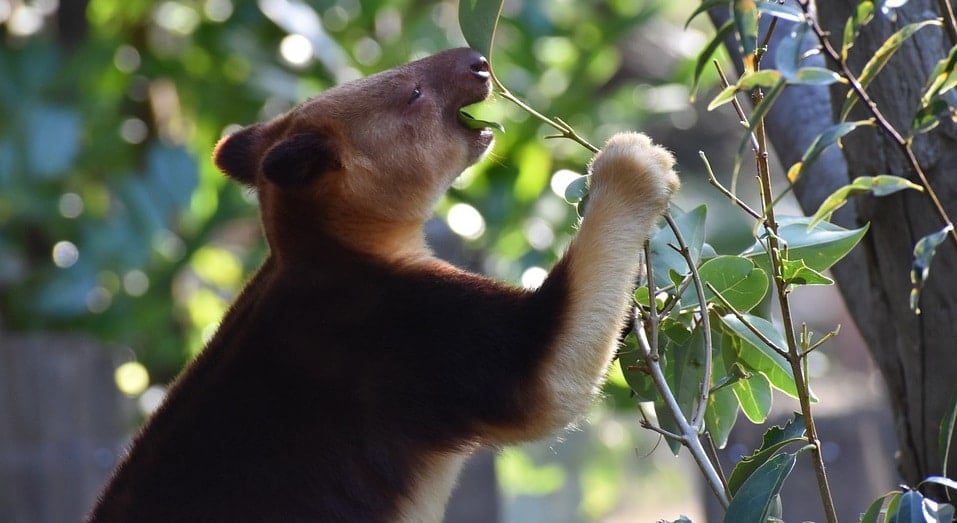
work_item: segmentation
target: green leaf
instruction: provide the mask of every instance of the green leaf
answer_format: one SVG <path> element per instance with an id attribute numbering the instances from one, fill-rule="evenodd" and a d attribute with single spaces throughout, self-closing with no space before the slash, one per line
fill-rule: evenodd
<path id="1" fill-rule="evenodd" d="M 490 127 L 504 133 L 505 129 L 501 123 L 477 119 L 467 112 L 460 110 L 458 114 L 460 122 L 470 129 L 481 129 Z"/>
<path id="2" fill-rule="evenodd" d="M 773 498 L 779 494 L 785 480 L 795 465 L 796 453 L 783 453 L 775 456 L 760 466 L 744 483 L 733 497 L 723 520 L 727 523 L 756 522 L 766 522 Z"/>
<path id="3" fill-rule="evenodd" d="M 821 134 L 817 136 L 809 147 L 805 152 L 801 160 L 793 165 L 789 170 L 787 174 L 787 178 L 791 183 L 795 183 L 807 167 L 813 164 L 824 150 L 836 143 L 844 136 L 862 125 L 872 125 L 875 123 L 871 120 L 862 120 L 862 121 L 838 123 L 824 130 Z"/>
<path id="4" fill-rule="evenodd" d="M 957 393 L 951 400 L 950 405 L 940 425 L 938 441 L 938 448 L 940 453 L 942 465 L 942 475 L 946 476 L 948 471 L 948 463 L 950 459 L 951 448 L 954 440 L 955 428 L 957 428 Z"/>
<path id="5" fill-rule="evenodd" d="M 710 111 L 727 103 L 733 100 L 734 96 L 738 91 L 737 85 L 729 85 L 720 91 L 712 101 L 707 105 L 707 110 Z"/>
<path id="6" fill-rule="evenodd" d="M 772 69 L 744 73 L 735 85 L 730 85 L 722 90 L 708 106 L 709 111 L 731 101 L 737 91 L 748 91 L 756 87 L 772 87 L 781 77 L 781 73 Z"/>
<path id="7" fill-rule="evenodd" d="M 753 0 L 733 0 L 732 12 L 740 46 L 746 64 L 753 59 L 757 46 L 759 12 L 757 8 L 757 3 Z"/>
<path id="8" fill-rule="evenodd" d="M 793 22 L 805 22 L 805 16 L 803 12 L 797 5 L 787 4 L 781 4 L 774 1 L 764 1 L 758 0 L 757 5 L 758 9 L 763 13 Z"/>
<path id="9" fill-rule="evenodd" d="M 864 25 L 870 22 L 874 15 L 874 3 L 869 0 L 862 0 L 857 6 L 855 10 L 846 22 L 843 34 L 841 53 L 842 60 L 846 61 L 850 48 L 853 47 L 855 41 Z"/>
<path id="10" fill-rule="evenodd" d="M 758 371 L 765 375 L 772 385 L 791 397 L 798 397 L 797 390 L 790 364 L 786 359 L 763 341 L 737 317 L 731 313 L 721 317 L 721 322 L 730 329 L 739 342 L 736 346 L 738 358 L 753 370 Z M 742 314 L 745 319 L 768 339 L 780 348 L 786 351 L 787 345 L 783 336 L 775 326 L 767 320 L 753 315 Z"/>
<path id="11" fill-rule="evenodd" d="M 719 378 L 712 380 L 714 384 L 708 399 L 708 403 L 705 413 L 705 426 L 718 448 L 724 448 L 727 443 L 728 437 L 738 417 L 739 406 L 738 401 L 730 385 L 751 376 L 746 376 L 741 365 L 733 361 L 733 349 L 725 350 L 722 345 L 732 342 L 727 335 L 714 331 L 712 335 L 713 343 L 713 357 L 712 376 Z M 726 362 L 725 354 L 732 355 L 732 361 Z"/>
<path id="12" fill-rule="evenodd" d="M 708 282 L 738 311 L 748 311 L 759 305 L 767 292 L 769 285 L 769 278 L 764 270 L 756 267 L 752 261 L 742 256 L 719 256 L 706 262 L 699 267 L 699 274 L 703 282 Z M 682 308 L 699 306 L 696 290 L 689 287 L 682 299 Z M 710 289 L 704 288 L 705 300 L 712 301 L 716 298 L 714 294 Z"/>
<path id="13" fill-rule="evenodd" d="M 845 81 L 841 75 L 826 68 L 820 67 L 809 67 L 801 68 L 794 72 L 793 76 L 788 79 L 790 84 L 817 85 L 821 86 L 832 84 L 838 82 L 844 83 Z"/>
<path id="14" fill-rule="evenodd" d="M 777 45 L 777 49 L 775 55 L 775 64 L 778 70 L 789 80 L 793 78 L 800 67 L 800 63 L 802 58 L 802 44 L 809 29 L 809 23 L 796 24 L 794 29 L 787 37 L 782 39 Z"/>
<path id="15" fill-rule="evenodd" d="M 881 514 L 881 510 L 887 501 L 900 496 L 901 491 L 893 491 L 878 498 L 870 505 L 861 518 L 860 523 L 878 523 L 878 519 Z"/>
<path id="16" fill-rule="evenodd" d="M 564 199 L 570 204 L 577 204 L 582 201 L 588 192 L 588 176 L 580 176 L 568 184 L 564 192 Z"/>
<path id="17" fill-rule="evenodd" d="M 469 46 L 483 54 L 491 63 L 491 56 L 498 20 L 501 14 L 504 0 L 459 0 L 458 16 L 459 24 L 464 37 Z"/>
<path id="18" fill-rule="evenodd" d="M 618 362 L 626 382 L 636 396 L 638 401 L 645 402 L 655 401 L 658 396 L 653 380 L 642 357 L 636 341 L 634 335 L 630 335 L 625 338 L 623 345 L 618 352 Z M 663 358 L 660 364 L 665 365 Z"/>
<path id="19" fill-rule="evenodd" d="M 699 15 L 715 7 L 718 7 L 723 5 L 728 6 L 730 5 L 732 0 L 706 0 L 697 7 L 687 19 L 684 25 L 684 29 L 686 29 L 693 19 Z"/>
<path id="20" fill-rule="evenodd" d="M 929 498 L 923 498 L 922 503 L 922 509 L 925 520 L 936 523 L 952 523 L 954 519 L 955 510 L 954 506 L 947 503 L 939 503 Z"/>
<path id="21" fill-rule="evenodd" d="M 935 484 L 940 485 L 953 490 L 957 490 L 957 481 L 943 476 L 929 476 L 923 480 L 919 483 L 918 487 L 926 483 L 931 483 Z"/>
<path id="22" fill-rule="evenodd" d="M 666 345 L 659 351 L 669 356 L 668 364 L 664 370 L 666 380 L 682 412 L 686 418 L 690 417 L 694 409 L 703 378 L 704 340 L 702 329 L 698 327 L 690 335 L 682 328 L 673 330 L 678 335 L 673 335 L 668 331 L 662 331 L 658 336 L 664 339 Z"/>
<path id="23" fill-rule="evenodd" d="M 901 497 L 903 493 L 892 494 L 890 497 L 884 509 L 885 517 L 884 522 L 890 522 L 894 516 L 896 516 L 899 506 Z"/>
<path id="24" fill-rule="evenodd" d="M 779 450 L 786 445 L 797 442 L 804 441 L 804 437 L 806 428 L 804 418 L 800 413 L 794 413 L 794 417 L 781 427 L 774 426 L 764 433 L 762 446 L 749 456 L 743 457 L 734 467 L 728 479 L 728 488 L 733 497 L 739 489 L 752 474 L 762 465 L 766 462 Z"/>
<path id="25" fill-rule="evenodd" d="M 656 287 L 660 289 L 675 285 L 669 276 L 672 271 L 676 273 L 680 281 L 690 270 L 683 256 L 668 245 L 678 246 L 677 239 L 669 226 L 665 223 L 655 234 L 650 241 L 650 248 Z M 697 264 L 704 244 L 705 224 L 707 212 L 706 206 L 702 205 L 686 213 L 672 206 L 672 216 L 688 246 L 691 257 Z"/>
<path id="26" fill-rule="evenodd" d="M 901 495 L 899 499 L 899 506 L 896 513 L 892 515 L 888 512 L 888 521 L 891 523 L 925 523 L 923 511 L 923 503 L 924 499 L 920 492 L 915 490 L 911 490 Z"/>
<path id="27" fill-rule="evenodd" d="M 957 44 L 949 50 L 948 56 L 938 61 L 928 78 L 926 87 L 921 98 L 921 106 L 925 107 L 929 105 L 933 99 L 941 95 L 954 88 L 957 83 Z"/>
<path id="28" fill-rule="evenodd" d="M 808 267 L 819 272 L 825 271 L 846 255 L 857 244 L 867 231 L 868 226 L 850 230 L 827 222 L 818 223 L 815 227 L 809 230 L 807 226 L 811 218 L 799 217 L 782 217 L 778 219 L 779 225 L 778 236 L 788 247 L 787 256 L 788 260 L 803 260 Z M 767 255 L 762 241 L 756 241 L 743 255 L 752 259 L 759 266 L 768 271 Z M 758 238 L 764 238 L 766 234 L 762 226 L 759 230 Z"/>
<path id="29" fill-rule="evenodd" d="M 923 191 L 922 187 L 903 178 L 890 175 L 879 175 L 874 177 L 868 176 L 857 177 L 853 182 L 838 189 L 828 196 L 813 216 L 808 225 L 808 230 L 812 229 L 823 220 L 829 219 L 833 212 L 844 205 L 850 196 L 869 192 L 877 196 L 884 196 L 908 189 Z"/>
<path id="30" fill-rule="evenodd" d="M 701 74 L 710 61 L 715 52 L 718 48 L 731 33 L 734 29 L 733 21 L 729 20 L 718 29 L 715 35 L 712 39 L 699 54 L 697 60 L 694 71 L 691 93 L 691 100 L 694 101 L 699 84 Z"/>
<path id="31" fill-rule="evenodd" d="M 937 127 L 940 115 L 949 109 L 949 104 L 944 100 L 940 98 L 936 98 L 928 104 L 921 107 L 915 115 L 911 125 L 910 135 L 922 134 L 930 131 Z"/>
<path id="32" fill-rule="evenodd" d="M 942 26 L 942 21 L 934 19 L 908 24 L 889 37 L 866 63 L 858 79 L 861 86 L 866 88 L 881 71 L 906 40 L 919 30 L 928 26 Z M 849 90 L 843 107 L 840 114 L 840 121 L 844 120 L 857 101 L 857 96 L 853 90 Z"/>
<path id="33" fill-rule="evenodd" d="M 832 285 L 834 281 L 819 272 L 807 267 L 803 260 L 782 260 L 782 275 L 785 282 L 789 285 Z"/>
<path id="34" fill-rule="evenodd" d="M 919 301 L 921 288 L 929 275 L 931 263 L 937 248 L 946 238 L 953 229 L 953 225 L 949 224 L 941 230 L 923 237 L 917 243 L 914 248 L 914 258 L 911 273 L 912 290 L 910 296 L 910 307 L 916 314 L 920 314 Z"/>
<path id="35" fill-rule="evenodd" d="M 756 424 L 765 422 L 772 405 L 772 397 L 770 384 L 767 378 L 763 374 L 757 373 L 750 378 L 736 383 L 731 387 L 734 393 L 742 410 L 751 422 Z"/>

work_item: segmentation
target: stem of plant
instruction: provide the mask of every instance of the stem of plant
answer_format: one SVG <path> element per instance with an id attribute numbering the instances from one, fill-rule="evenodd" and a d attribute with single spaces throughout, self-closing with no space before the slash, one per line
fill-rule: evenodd
<path id="1" fill-rule="evenodd" d="M 957 246 L 957 229 L 953 229 L 953 223 L 943 206 L 936 192 L 931 185 L 913 151 L 910 143 L 887 119 L 879 109 L 876 103 L 868 94 L 857 78 L 851 71 L 838 52 L 831 44 L 824 31 L 810 12 L 809 0 L 799 0 L 802 9 L 806 15 L 812 30 L 819 41 L 826 56 L 839 68 L 841 73 L 848 81 L 853 90 L 884 132 L 892 139 L 902 152 L 920 181 L 945 226 L 951 226 L 950 237 Z"/>
<path id="2" fill-rule="evenodd" d="M 674 417 L 681 434 L 673 434 L 689 451 L 723 508 L 727 509 L 729 500 L 720 477 L 700 442 L 697 431 L 690 425 L 681 410 L 666 381 L 659 361 L 652 359 L 650 346 L 644 328 L 636 311 L 634 315 L 635 319 L 634 332 L 638 340 L 639 347 L 650 370 L 656 389 L 664 400 L 667 407 Z"/>
<path id="3" fill-rule="evenodd" d="M 775 284 L 785 330 L 785 339 L 787 343 L 787 359 L 791 367 L 797 390 L 802 413 L 806 422 L 806 439 L 811 446 L 812 458 L 817 478 L 820 496 L 828 523 L 837 523 L 837 517 L 829 485 L 816 428 L 811 409 L 809 389 L 802 364 L 802 360 L 794 330 L 787 287 L 782 275 L 781 247 L 778 241 L 778 226 L 775 216 L 767 146 L 763 119 L 756 124 L 754 131 L 760 148 L 756 157 L 760 181 L 761 197 L 764 205 L 765 227 L 769 233 L 767 238 L 768 246 L 767 250 L 771 266 L 772 277 Z M 756 107 L 761 102 L 763 95 L 760 89 L 755 89 L 752 96 L 752 101 Z"/>
<path id="4" fill-rule="evenodd" d="M 679 228 L 669 212 L 665 212 L 664 217 L 668 225 L 672 230 L 679 245 L 679 251 L 685 259 L 690 271 L 699 301 L 700 311 L 700 328 L 702 328 L 704 339 L 704 360 L 703 377 L 697 404 L 691 418 L 691 425 L 695 428 L 696 433 L 700 432 L 703 426 L 710 388 L 712 365 L 712 354 L 713 348 L 707 302 L 705 298 L 703 285 L 694 260 Z"/>

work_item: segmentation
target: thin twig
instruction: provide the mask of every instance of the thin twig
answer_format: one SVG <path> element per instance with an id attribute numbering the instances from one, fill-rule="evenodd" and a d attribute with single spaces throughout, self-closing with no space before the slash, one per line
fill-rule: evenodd
<path id="1" fill-rule="evenodd" d="M 679 441 L 683 444 L 686 442 L 686 438 L 684 436 L 676 434 L 661 428 L 653 424 L 646 418 L 639 421 L 639 425 L 643 428 L 656 432 L 662 435 Z"/>
<path id="2" fill-rule="evenodd" d="M 786 358 L 788 357 L 788 352 L 777 345 L 752 324 L 738 311 L 734 307 L 710 282 L 705 282 L 708 288 L 736 318 L 740 321 L 754 334 L 764 343 L 780 355 Z"/>
<path id="3" fill-rule="evenodd" d="M 688 422 L 680 408 L 665 378 L 659 362 L 651 359 L 651 351 L 644 327 L 638 319 L 636 307 L 633 330 L 640 348 L 648 366 L 657 391 L 674 418 L 682 437 L 678 438 L 689 451 L 723 508 L 727 509 L 729 500 L 719 476 L 703 448 L 695 430 Z"/>
<path id="4" fill-rule="evenodd" d="M 737 93 L 731 98 L 731 103 L 741 122 L 746 128 L 748 119 L 747 113 L 737 98 Z M 717 60 L 712 60 L 719 76 L 723 88 L 727 88 L 731 85 L 719 63 Z M 752 147 L 755 152 L 758 150 L 757 140 L 753 134 L 749 132 Z"/>
<path id="5" fill-rule="evenodd" d="M 874 118 L 883 131 L 895 142 L 908 161 L 912 169 L 918 177 L 928 196 L 931 200 L 945 226 L 951 226 L 950 237 L 957 246 L 957 229 L 953 229 L 953 223 L 919 163 L 909 141 L 890 123 L 864 88 L 858 79 L 851 71 L 827 38 L 825 33 L 816 20 L 810 13 L 809 0 L 799 0 L 800 5 L 807 16 L 812 30 L 820 42 L 826 56 L 841 70 L 841 74 L 847 79 L 851 87 Z"/>
<path id="6" fill-rule="evenodd" d="M 709 183 L 716 188 L 723 194 L 730 199 L 743 210 L 757 220 L 762 220 L 763 217 L 752 208 L 744 202 L 733 193 L 726 188 L 717 180 L 709 161 L 703 151 L 699 151 L 699 155 L 705 164 L 707 174 Z"/>
<path id="7" fill-rule="evenodd" d="M 728 493 L 728 482 L 720 463 L 717 448 L 710 433 L 706 431 L 704 435 L 707 445 L 705 448 L 708 453 L 714 467 L 718 474 L 726 493 Z"/>
<path id="8" fill-rule="evenodd" d="M 789 300 L 788 285 L 784 280 L 782 272 L 781 250 L 778 240 L 778 226 L 772 204 L 774 200 L 771 187 L 771 179 L 764 123 L 763 119 L 756 123 L 754 131 L 759 143 L 759 153 L 756 157 L 757 161 L 761 195 L 765 216 L 764 224 L 767 235 L 768 246 L 767 251 L 771 267 L 772 277 L 775 284 L 784 327 L 787 346 L 787 359 L 790 364 L 806 426 L 806 438 L 811 449 L 820 497 L 828 523 L 837 523 L 837 517 L 826 472 L 815 422 L 811 411 L 810 394 L 795 335 Z M 752 94 L 752 101 L 756 106 L 763 100 L 763 94 L 760 89 L 755 89 Z"/>
<path id="9" fill-rule="evenodd" d="M 696 432 L 700 432 L 703 426 L 710 388 L 712 365 L 712 341 L 708 309 L 704 294 L 704 288 L 695 262 L 679 228 L 669 212 L 665 212 L 663 216 L 674 234 L 680 246 L 679 251 L 685 259 L 691 273 L 692 278 L 698 297 L 700 309 L 701 326 L 704 338 L 704 360 L 703 377 L 697 403 L 691 419 L 691 425 L 695 428 Z"/>
<path id="10" fill-rule="evenodd" d="M 955 17 L 954 11 L 952 6 L 950 0 L 938 0 L 938 1 L 948 34 L 952 45 L 957 43 L 957 17 Z"/>
<path id="11" fill-rule="evenodd" d="M 668 315 L 680 301 L 680 297 L 684 294 L 685 290 L 688 288 L 692 281 L 691 275 L 689 273 L 677 288 L 675 295 L 669 295 L 668 299 L 659 314 L 660 318 Z"/>
<path id="12" fill-rule="evenodd" d="M 649 294 L 649 330 L 651 341 L 651 356 L 653 360 L 658 361 L 658 315 L 656 299 L 656 287 L 651 256 L 650 241 L 646 241 L 644 245 L 644 249 L 647 277 L 647 287 Z"/>
<path id="13" fill-rule="evenodd" d="M 840 333 L 841 327 L 839 324 L 835 329 L 829 332 L 823 336 L 818 340 L 812 344 L 806 349 L 799 355 L 803 358 L 822 345 L 826 342 L 835 337 Z"/>

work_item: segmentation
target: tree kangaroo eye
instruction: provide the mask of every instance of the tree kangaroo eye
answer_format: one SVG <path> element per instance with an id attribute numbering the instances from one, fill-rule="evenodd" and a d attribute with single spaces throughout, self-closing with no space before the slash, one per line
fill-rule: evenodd
<path id="1" fill-rule="evenodd" d="M 421 97 L 422 93 L 420 87 L 416 86 L 413 90 L 411 96 L 409 100 L 409 104 L 413 103 L 415 101 Z"/>

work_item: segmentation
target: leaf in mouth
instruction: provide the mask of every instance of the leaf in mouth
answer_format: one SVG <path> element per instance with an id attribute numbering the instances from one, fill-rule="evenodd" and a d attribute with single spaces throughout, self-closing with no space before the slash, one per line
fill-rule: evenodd
<path id="1" fill-rule="evenodd" d="M 462 124 L 471 129 L 480 129 L 490 127 L 504 133 L 505 129 L 503 125 L 497 122 L 493 122 L 484 120 L 477 119 L 468 113 L 460 109 L 459 114 L 459 120 Z"/>

